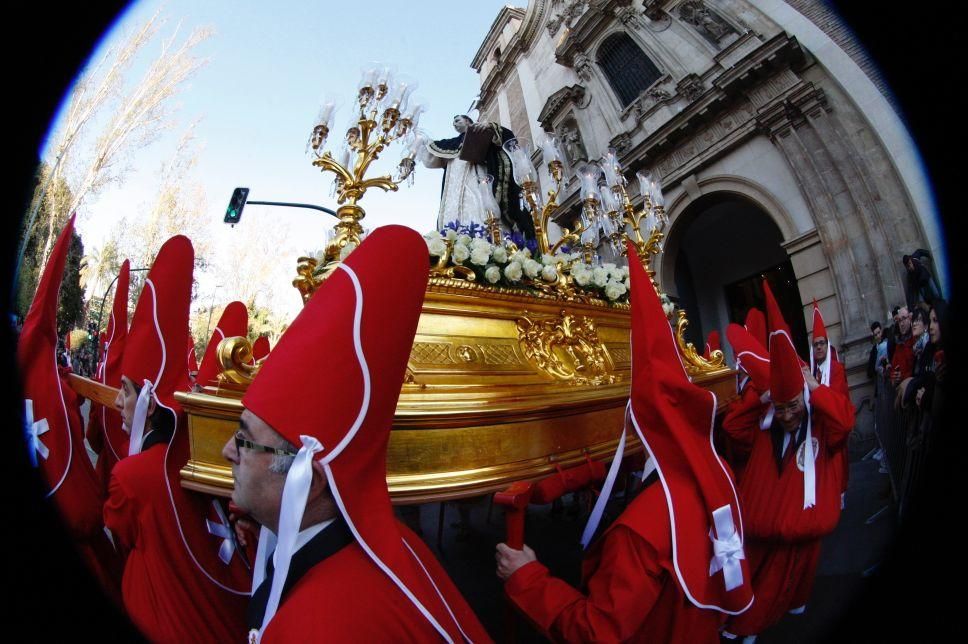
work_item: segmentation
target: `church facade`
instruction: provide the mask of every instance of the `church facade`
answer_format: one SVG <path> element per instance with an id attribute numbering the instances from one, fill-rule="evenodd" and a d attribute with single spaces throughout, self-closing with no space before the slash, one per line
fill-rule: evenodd
<path id="1" fill-rule="evenodd" d="M 511 128 L 520 139 L 537 142 L 543 131 L 558 134 L 572 170 L 559 196 L 565 219 L 580 208 L 575 168 L 614 147 L 629 176 L 642 168 L 662 180 L 670 224 L 657 268 L 660 287 L 688 310 L 693 342 L 700 345 L 707 332 L 740 321 L 759 296 L 761 277 L 769 278 L 794 328 L 801 352 L 805 352 L 813 298 L 820 304 L 832 340 L 846 364 L 856 403 L 867 390 L 865 367 L 872 321 L 888 322 L 888 309 L 905 301 L 902 256 L 922 247 L 930 251 L 936 268 L 944 266 L 942 234 L 918 153 L 875 67 L 831 9 L 816 0 L 531 0 L 526 9 L 503 7 L 471 64 L 480 75 L 479 117 Z"/>

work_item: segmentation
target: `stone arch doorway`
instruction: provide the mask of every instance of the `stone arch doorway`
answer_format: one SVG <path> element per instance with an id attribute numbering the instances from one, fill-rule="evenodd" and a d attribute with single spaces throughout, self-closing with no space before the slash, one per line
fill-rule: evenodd
<path id="1" fill-rule="evenodd" d="M 702 347 L 709 332 L 718 329 L 725 343 L 724 330 L 730 321 L 742 324 L 749 307 L 765 308 L 762 279 L 767 279 L 790 326 L 797 351 L 807 356 L 808 340 L 800 292 L 790 257 L 783 246 L 783 233 L 768 213 L 748 197 L 730 192 L 719 191 L 705 194 L 686 206 L 674 221 L 665 245 L 661 285 L 688 313 L 690 324 L 686 331 L 687 339 L 697 347 Z"/>

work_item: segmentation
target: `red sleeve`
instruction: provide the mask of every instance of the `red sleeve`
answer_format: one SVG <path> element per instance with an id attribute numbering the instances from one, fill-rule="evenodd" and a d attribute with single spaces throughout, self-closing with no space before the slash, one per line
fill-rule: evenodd
<path id="1" fill-rule="evenodd" d="M 810 394 L 810 401 L 814 414 L 818 415 L 823 421 L 823 430 L 829 448 L 839 448 L 847 438 L 855 423 L 855 411 L 849 397 L 842 394 L 829 387 L 821 385 Z"/>
<path id="2" fill-rule="evenodd" d="M 522 567 L 506 581 L 505 590 L 510 598 L 547 636 L 556 641 L 623 641 L 634 635 L 648 616 L 663 587 L 665 573 L 659 564 L 656 552 L 644 539 L 620 524 L 606 534 L 598 568 L 588 580 L 588 594 L 584 595 L 562 580 L 552 577 L 542 564 L 534 561 Z"/>
<path id="3" fill-rule="evenodd" d="M 908 378 L 913 374 L 914 358 L 913 350 L 908 343 L 896 345 L 895 353 L 891 363 L 891 370 L 900 369 L 900 376 L 902 380 Z"/>
<path id="4" fill-rule="evenodd" d="M 132 549 L 136 543 L 138 532 L 138 515 L 135 498 L 126 492 L 123 482 L 113 473 L 109 481 L 108 499 L 105 503 L 103 511 L 104 526 L 111 531 L 116 544 L 122 552 L 126 553 Z"/>
<path id="5" fill-rule="evenodd" d="M 758 429 L 762 404 L 759 398 L 759 393 L 753 386 L 747 386 L 740 397 L 730 404 L 723 418 L 722 427 L 738 452 L 746 455 L 751 449 Z"/>
<path id="6" fill-rule="evenodd" d="M 849 399 L 850 396 L 849 387 L 843 365 L 839 362 L 834 362 L 831 366 L 831 382 L 830 386 L 836 391 Z"/>
<path id="7" fill-rule="evenodd" d="M 92 402 L 89 409 L 88 418 L 88 424 L 85 432 L 87 441 L 93 451 L 100 454 L 103 447 L 103 427 L 101 423 L 101 405 Z"/>

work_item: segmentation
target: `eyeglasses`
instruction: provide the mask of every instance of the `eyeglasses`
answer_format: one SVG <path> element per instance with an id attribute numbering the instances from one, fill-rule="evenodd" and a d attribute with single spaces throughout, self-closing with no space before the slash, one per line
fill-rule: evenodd
<path id="1" fill-rule="evenodd" d="M 296 453 L 285 449 L 266 446 L 251 441 L 242 437 L 241 433 L 237 432 L 234 436 L 234 440 L 237 450 L 241 450 L 242 447 L 249 449 L 268 453 L 276 455 L 296 456 Z"/>

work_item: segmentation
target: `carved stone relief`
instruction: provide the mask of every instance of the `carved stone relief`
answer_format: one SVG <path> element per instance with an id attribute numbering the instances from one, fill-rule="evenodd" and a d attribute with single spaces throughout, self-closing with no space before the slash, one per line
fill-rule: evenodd
<path id="1" fill-rule="evenodd" d="M 676 93 L 676 88 L 672 85 L 671 81 L 668 77 L 655 84 L 640 94 L 625 111 L 622 116 L 623 120 L 631 114 L 636 121 L 640 121 L 647 115 L 658 105 L 663 102 L 671 100 Z"/>
<path id="2" fill-rule="evenodd" d="M 739 127 L 748 122 L 754 117 L 754 110 L 750 104 L 741 104 L 726 112 L 717 120 L 685 140 L 678 143 L 673 151 L 659 159 L 652 168 L 653 174 L 660 177 L 667 177 L 677 169 L 695 157 L 700 155 L 713 146 Z"/>
<path id="3" fill-rule="evenodd" d="M 577 51 L 573 57 L 573 67 L 580 78 L 585 81 L 589 81 L 592 76 L 592 62 L 590 57 L 583 51 Z"/>
<path id="4" fill-rule="evenodd" d="M 588 160 L 588 156 L 587 149 L 584 144 L 580 129 L 573 117 L 569 117 L 563 121 L 558 130 L 558 135 L 570 164 L 574 167 L 576 163 Z"/>
<path id="5" fill-rule="evenodd" d="M 714 10 L 706 5 L 703 0 L 686 0 L 676 7 L 675 11 L 679 19 L 690 25 L 709 42 L 718 47 L 723 39 L 732 34 L 738 35 L 736 29 Z"/>
<path id="6" fill-rule="evenodd" d="M 555 3 L 556 6 L 561 5 L 546 25 L 550 36 L 554 36 L 558 31 L 562 25 L 569 26 L 588 9 L 588 3 L 584 0 L 566 0 L 562 3 Z"/>
<path id="7" fill-rule="evenodd" d="M 684 96 L 689 102 L 696 100 L 705 92 L 705 88 L 700 78 L 695 74 L 690 74 L 679 81 L 676 87 L 677 92 Z"/>
<path id="8" fill-rule="evenodd" d="M 631 6 L 616 8 L 615 13 L 616 17 L 629 29 L 635 29 L 643 27 L 643 21 L 638 10 Z"/>

